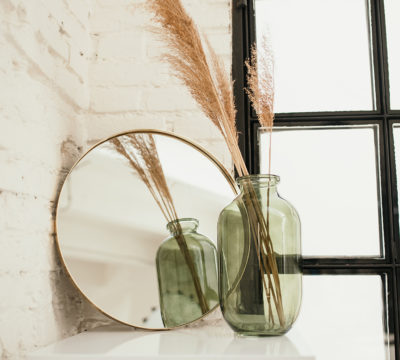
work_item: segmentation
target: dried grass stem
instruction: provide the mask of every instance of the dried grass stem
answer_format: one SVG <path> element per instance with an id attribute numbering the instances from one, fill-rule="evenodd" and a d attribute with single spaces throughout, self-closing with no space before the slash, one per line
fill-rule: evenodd
<path id="1" fill-rule="evenodd" d="M 174 236 L 183 255 L 192 277 L 196 293 L 202 313 L 205 314 L 210 310 L 204 294 L 202 290 L 200 280 L 193 259 L 190 254 L 186 241 L 182 233 L 181 225 L 178 220 L 178 215 L 164 173 L 159 157 L 156 145 L 154 138 L 151 134 L 147 135 L 133 133 L 112 139 L 111 142 L 117 152 L 127 160 L 129 164 L 146 186 L 160 209 L 166 221 L 172 224 Z"/>

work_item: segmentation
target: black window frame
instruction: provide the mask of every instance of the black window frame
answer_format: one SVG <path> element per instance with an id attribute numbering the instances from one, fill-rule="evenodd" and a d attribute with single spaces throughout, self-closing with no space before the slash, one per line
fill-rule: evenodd
<path id="1" fill-rule="evenodd" d="M 400 110 L 390 110 L 390 103 L 388 59 L 385 18 L 384 0 L 369 0 L 371 31 L 370 41 L 372 48 L 372 61 L 375 92 L 375 110 L 365 111 L 278 113 L 275 118 L 275 126 L 321 126 L 344 125 L 360 125 L 377 124 L 379 128 L 379 145 L 377 149 L 380 160 L 380 185 L 383 224 L 384 258 L 346 257 L 303 257 L 303 270 L 306 275 L 341 274 L 376 274 L 386 278 L 383 297 L 389 312 L 389 320 L 390 342 L 395 344 L 395 359 L 400 360 L 399 326 L 400 322 L 400 287 L 397 282 L 400 277 L 400 244 L 398 199 L 393 134 L 392 129 L 394 124 L 400 124 Z M 244 62 L 249 56 L 251 46 L 255 41 L 255 0 L 232 0 L 232 42 L 233 46 L 232 65 L 232 72 L 234 83 L 234 91 L 238 113 L 236 122 L 239 133 L 239 145 L 250 173 L 259 173 L 259 162 L 257 130 L 259 125 L 248 99 L 243 90 L 246 83 L 246 71 Z"/>

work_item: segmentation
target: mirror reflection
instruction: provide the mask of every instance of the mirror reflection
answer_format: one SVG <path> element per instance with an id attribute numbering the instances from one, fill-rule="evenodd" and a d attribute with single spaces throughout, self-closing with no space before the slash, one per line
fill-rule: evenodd
<path id="1" fill-rule="evenodd" d="M 216 256 L 216 226 L 219 213 L 235 196 L 233 181 L 220 164 L 198 147 L 174 135 L 152 131 L 129 133 L 114 137 L 96 146 L 79 161 L 67 178 L 60 194 L 57 210 L 57 234 L 60 251 L 67 269 L 78 288 L 99 309 L 116 320 L 134 326 L 153 329 L 175 327 L 196 320 L 214 308 L 218 302 Z"/>

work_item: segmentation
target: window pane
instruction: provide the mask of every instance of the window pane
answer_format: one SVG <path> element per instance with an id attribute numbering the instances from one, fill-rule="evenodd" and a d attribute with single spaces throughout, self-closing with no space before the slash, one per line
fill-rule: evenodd
<path id="1" fill-rule="evenodd" d="M 396 174 L 397 182 L 398 202 L 400 199 L 400 124 L 394 124 L 393 127 L 394 148 L 395 154 L 395 162 Z M 398 221 L 400 225 L 400 217 L 399 217 Z M 396 205 L 399 206 L 399 204 Z M 400 214 L 397 215 L 400 216 L 400 215 Z"/>
<path id="2" fill-rule="evenodd" d="M 391 108 L 393 109 L 400 110 L 400 19 L 400 0 L 385 0 L 385 11 L 387 39 L 389 71 L 390 97 Z"/>
<path id="3" fill-rule="evenodd" d="M 290 340 L 301 336 L 302 340 L 307 343 L 311 352 L 318 360 L 352 360 L 356 359 L 371 360 L 390 359 L 389 334 L 387 323 L 387 305 L 386 277 L 383 283 L 380 276 L 373 275 L 323 275 L 319 276 L 305 276 L 303 282 L 303 299 L 302 306 L 298 320 L 293 326 L 293 330 L 286 335 Z"/>
<path id="4" fill-rule="evenodd" d="M 261 39 L 263 32 L 270 38 L 275 60 L 275 89 L 276 97 L 275 112 L 370 110 L 375 109 L 371 66 L 369 9 L 366 0 L 256 0 L 256 20 L 257 38 Z"/>
<path id="5" fill-rule="evenodd" d="M 377 158 L 378 126 L 374 125 L 362 126 L 308 127 L 276 127 L 272 136 L 272 173 L 282 176 L 278 189 L 283 198 L 292 203 L 299 213 L 302 225 L 303 254 L 310 256 L 381 256 L 380 235 L 381 231 L 379 179 L 379 166 Z M 268 173 L 268 153 L 269 135 L 260 131 L 260 169 L 262 173 Z"/>

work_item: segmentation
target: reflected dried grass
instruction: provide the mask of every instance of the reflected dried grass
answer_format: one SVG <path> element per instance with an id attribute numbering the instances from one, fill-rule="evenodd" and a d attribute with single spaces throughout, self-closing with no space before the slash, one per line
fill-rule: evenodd
<path id="1" fill-rule="evenodd" d="M 132 133 L 111 139 L 110 141 L 116 151 L 126 159 L 130 166 L 137 174 L 146 186 L 160 209 L 166 221 L 171 224 L 175 238 L 184 257 L 192 276 L 193 282 L 203 315 L 210 310 L 201 287 L 200 280 L 193 260 L 191 256 L 179 222 L 175 204 L 166 180 L 153 135 L 149 134 L 140 134 Z"/>

